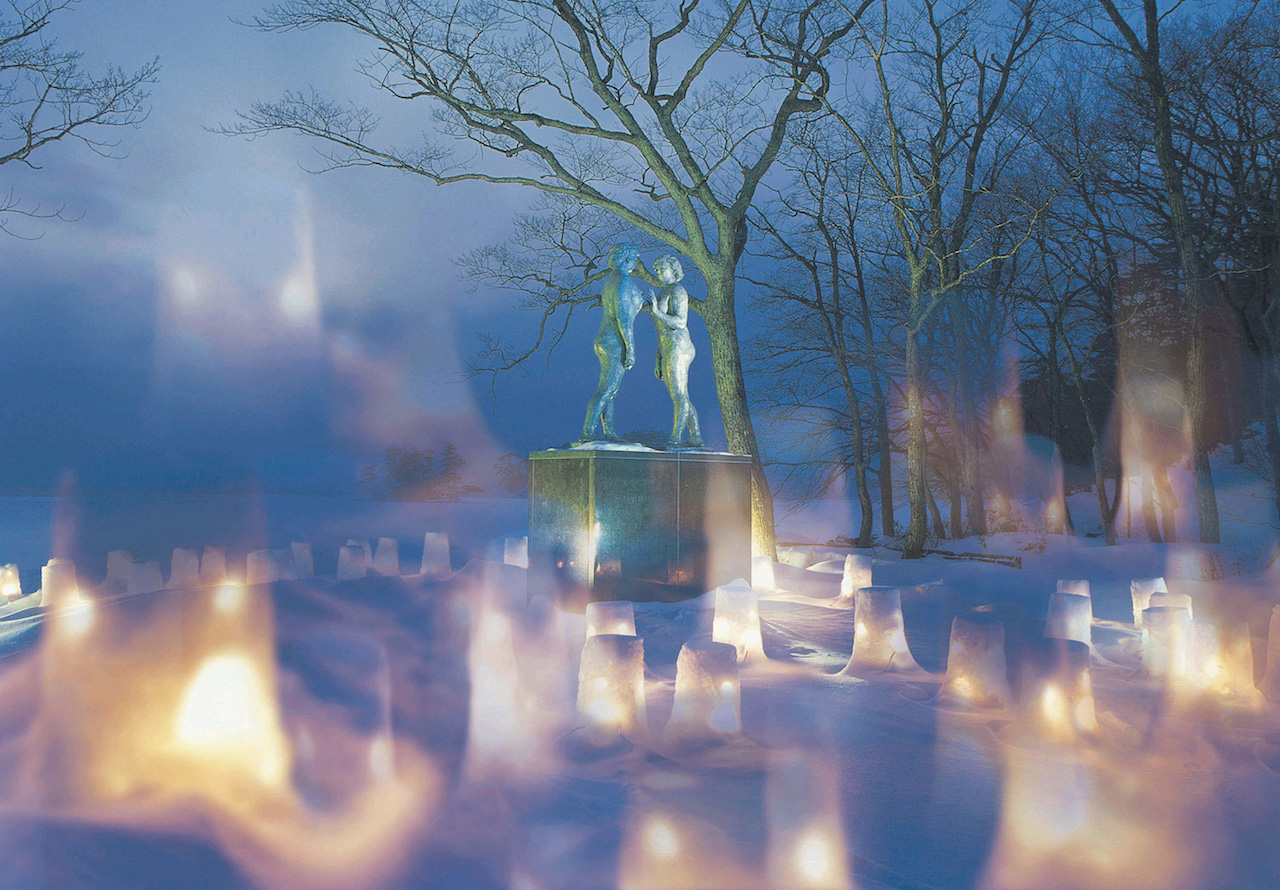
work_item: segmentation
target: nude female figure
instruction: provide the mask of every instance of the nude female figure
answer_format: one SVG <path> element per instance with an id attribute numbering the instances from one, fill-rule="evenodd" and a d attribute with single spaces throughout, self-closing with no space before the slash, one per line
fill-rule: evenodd
<path id="1" fill-rule="evenodd" d="M 634 366 L 634 319 L 646 302 L 639 281 L 630 275 L 638 261 L 638 248 L 629 244 L 617 244 L 610 250 L 609 263 L 612 270 L 605 279 L 601 297 L 604 318 L 594 342 L 594 348 L 601 367 L 598 388 L 589 403 L 581 441 L 592 439 L 598 424 L 605 439 L 616 439 L 613 415 L 613 402 L 625 371 Z"/>
<path id="2" fill-rule="evenodd" d="M 664 286 L 653 298 L 650 309 L 658 333 L 659 351 L 654 374 L 665 382 L 673 402 L 674 422 L 671 438 L 671 445 L 680 445 L 688 432 L 688 444 L 699 447 L 703 445 L 697 413 L 690 400 L 688 389 L 688 369 L 696 354 L 687 327 L 689 297 L 684 287 L 679 283 L 685 273 L 677 257 L 665 254 L 654 262 L 654 273 Z"/>

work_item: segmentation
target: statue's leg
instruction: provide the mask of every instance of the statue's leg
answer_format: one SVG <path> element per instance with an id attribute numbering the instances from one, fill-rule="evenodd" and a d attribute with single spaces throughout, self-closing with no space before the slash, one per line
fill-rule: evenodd
<path id="1" fill-rule="evenodd" d="M 601 386 L 604 394 L 601 399 L 602 409 L 602 430 L 605 437 L 611 439 L 617 439 L 616 430 L 614 424 L 614 401 L 625 371 L 620 362 L 613 362 L 606 370 L 602 371 L 602 377 Z"/>
<path id="2" fill-rule="evenodd" d="M 689 396 L 688 387 L 689 367 L 693 358 L 692 354 L 682 353 L 678 361 L 674 362 L 673 375 L 675 379 L 675 388 L 673 392 L 678 394 L 676 401 L 678 408 L 678 418 L 677 422 L 679 437 L 683 438 L 687 426 L 689 433 L 689 444 L 696 446 L 703 445 L 697 413 Z"/>
<path id="3" fill-rule="evenodd" d="M 609 377 L 608 370 L 609 366 L 606 362 L 607 356 L 602 356 L 597 348 L 597 354 L 601 361 L 601 369 L 600 378 L 597 390 L 589 402 L 586 418 L 583 429 L 581 440 L 585 441 L 592 438 L 595 428 L 603 422 L 602 414 L 606 405 L 605 400 L 608 393 L 608 385 Z"/>

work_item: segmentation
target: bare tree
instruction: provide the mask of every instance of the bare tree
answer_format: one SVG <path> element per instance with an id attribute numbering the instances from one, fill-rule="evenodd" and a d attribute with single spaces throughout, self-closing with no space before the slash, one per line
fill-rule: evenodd
<path id="1" fill-rule="evenodd" d="M 992 242 L 979 231 L 979 206 L 1002 187 L 1002 173 L 1021 140 L 1006 128 L 1007 112 L 1030 75 L 1049 29 L 1036 0 L 1017 4 L 1010 16 L 1002 16 L 982 2 L 945 3 L 939 0 L 897 5 L 884 0 L 876 28 L 858 20 L 858 46 L 873 68 L 873 84 L 864 107 L 838 106 L 830 96 L 826 101 L 833 116 L 846 128 L 872 172 L 896 239 L 896 253 L 904 268 L 908 306 L 905 339 L 905 381 L 908 420 L 907 467 L 910 516 L 903 556 L 915 559 L 923 554 L 928 504 L 923 361 L 920 338 L 936 309 L 964 282 L 992 262 L 1012 254 L 1027 237 L 1037 208 L 1022 206 L 998 225 L 1020 233 L 992 252 Z M 958 350 L 964 459 L 961 469 L 970 527 L 979 532 L 985 525 L 981 485 L 977 475 L 977 409 L 962 341 Z M 963 307 L 958 307 L 956 335 L 963 336 Z"/>
<path id="2" fill-rule="evenodd" d="M 643 234 L 688 257 L 702 274 L 708 296 L 697 309 L 707 323 L 720 408 L 730 448 L 754 457 L 753 525 L 757 550 L 774 552 L 772 505 L 747 404 L 737 328 L 734 275 L 747 237 L 747 214 L 794 118 L 818 110 L 831 84 L 823 61 L 853 26 L 856 14 L 820 0 L 737 0 L 710 8 L 699 0 L 625 5 L 582 0 L 420 0 L 285 0 L 254 21 L 259 28 L 276 32 L 333 24 L 368 38 L 375 51 L 361 68 L 388 96 L 433 108 L 444 142 L 428 138 L 405 148 L 379 138 L 371 111 L 311 94 L 289 93 L 280 101 L 254 104 L 235 131 L 249 135 L 286 129 L 324 141 L 329 166 L 377 166 L 423 176 L 438 184 L 472 181 L 523 186 L 597 205 Z M 638 192 L 658 209 L 673 208 L 679 224 L 671 228 L 661 215 L 636 209 L 631 200 Z"/>
<path id="3" fill-rule="evenodd" d="M 111 156 L 118 143 L 106 134 L 111 129 L 138 125 L 146 116 L 147 84 L 153 82 L 159 66 L 156 60 L 131 72 L 113 67 L 97 77 L 81 68 L 81 53 L 61 48 L 51 33 L 55 17 L 72 9 L 76 0 L 6 0 L 0 8 L 0 165 L 15 163 L 38 169 L 39 154 L 48 146 L 63 141 L 77 141 L 99 154 Z M 14 215 L 46 219 L 61 216 L 61 209 L 46 212 L 37 206 L 25 208 L 12 191 L 0 197 L 0 231 L 10 232 L 5 217 Z"/>

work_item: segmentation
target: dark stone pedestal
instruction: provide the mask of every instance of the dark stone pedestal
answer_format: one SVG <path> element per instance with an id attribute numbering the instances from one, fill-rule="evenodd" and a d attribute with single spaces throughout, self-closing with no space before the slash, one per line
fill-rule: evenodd
<path id="1" fill-rule="evenodd" d="M 695 596 L 740 577 L 751 577 L 751 488 L 749 457 L 698 451 L 635 451 L 600 448 L 541 451 L 530 454 L 529 596 L 541 594 L 574 606 L 600 600 L 671 601 Z"/>

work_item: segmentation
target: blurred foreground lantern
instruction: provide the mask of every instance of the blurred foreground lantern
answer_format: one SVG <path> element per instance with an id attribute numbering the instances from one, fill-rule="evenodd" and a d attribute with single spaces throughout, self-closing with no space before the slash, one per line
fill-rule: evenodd
<path id="1" fill-rule="evenodd" d="M 673 709 L 666 730 L 666 741 L 670 744 L 684 740 L 713 739 L 735 735 L 741 731 L 740 703 L 741 693 L 738 672 L 737 650 L 730 644 L 696 639 L 684 644 L 678 657 Z"/>
<path id="2" fill-rule="evenodd" d="M 41 570 L 41 604 L 46 607 L 57 608 L 79 600 L 79 589 L 75 564 L 71 559 L 53 558 Z"/>
<path id="3" fill-rule="evenodd" d="M 424 548 L 421 566 L 421 574 L 431 577 L 437 577 L 449 574 L 451 569 L 450 547 L 448 533 L 426 532 L 424 538 Z"/>
<path id="4" fill-rule="evenodd" d="M 1143 611 L 1151 605 L 1151 598 L 1154 593 L 1166 593 L 1167 589 L 1163 577 L 1144 579 L 1133 579 L 1130 584 L 1134 621 L 1135 627 L 1142 628 Z"/>
<path id="5" fill-rule="evenodd" d="M 999 619 L 987 614 L 973 613 L 968 616 L 957 616 L 952 622 L 946 677 L 940 694 L 946 699 L 981 707 L 1003 707 L 1013 703 L 1012 693 L 1009 687 L 1005 651 L 1005 627 Z"/>
<path id="6" fill-rule="evenodd" d="M 1148 675 L 1172 681 L 1181 680 L 1186 673 L 1187 668 L 1191 618 L 1189 611 L 1185 608 L 1154 606 L 1144 610 L 1141 617 L 1143 668 Z"/>
<path id="7" fill-rule="evenodd" d="M 339 551 L 339 557 L 337 573 L 337 580 L 353 580 L 363 578 L 367 575 L 367 567 L 365 551 L 361 546 L 348 544 L 341 547 Z"/>
<path id="8" fill-rule="evenodd" d="M 789 751 L 776 753 L 771 763 L 766 783 L 765 802 L 768 843 L 767 867 L 769 886 L 794 890 L 850 890 L 853 886 L 848 866 L 840 808 L 839 781 L 830 767 L 809 752 Z"/>
<path id="9" fill-rule="evenodd" d="M 1264 678 L 1261 686 L 1261 690 L 1267 699 L 1273 706 L 1280 705 L 1280 605 L 1273 607 L 1270 619 L 1267 646 L 1267 654 Z"/>
<path id="10" fill-rule="evenodd" d="M 636 635 L 633 603 L 625 601 L 588 603 L 585 610 L 586 624 L 586 637 L 589 638 L 597 634 Z"/>
<path id="11" fill-rule="evenodd" d="M 872 569 L 872 559 L 867 556 L 848 554 L 845 558 L 841 581 L 840 593 L 835 605 L 845 608 L 854 608 L 856 592 L 861 589 L 873 586 Z"/>
<path id="12" fill-rule="evenodd" d="M 200 583 L 199 557 L 196 551 L 192 549 L 175 548 L 172 555 L 169 586 L 176 588 L 198 587 Z"/>
<path id="13" fill-rule="evenodd" d="M 398 577 L 400 573 L 398 546 L 398 539 L 382 536 L 378 541 L 377 548 L 373 558 L 373 570 L 376 575 Z"/>
<path id="14" fill-rule="evenodd" d="M 752 564 L 751 587 L 758 591 L 776 591 L 776 580 L 773 559 L 767 555 L 753 556 Z"/>
<path id="15" fill-rule="evenodd" d="M 246 585 L 254 585 L 271 583 L 280 579 L 279 568 L 275 553 L 271 550 L 260 550 L 251 552 L 247 556 L 245 581 Z"/>
<path id="16" fill-rule="evenodd" d="M 874 586 L 859 589 L 855 596 L 855 633 L 852 654 L 843 673 L 853 675 L 869 671 L 914 671 L 920 669 L 909 649 L 906 637 L 899 588 Z"/>
<path id="17" fill-rule="evenodd" d="M 1089 666 L 1090 650 L 1088 644 L 1075 640 L 1044 638 L 1038 645 L 1023 652 L 1021 658 L 1021 690 L 1017 723 L 1023 732 L 1041 741 L 1063 744 L 1073 743 L 1084 737 L 1095 735 L 1098 730 Z"/>
<path id="18" fill-rule="evenodd" d="M 716 588 L 712 635 L 713 641 L 731 644 L 736 648 L 739 661 L 749 658 L 765 658 L 764 654 L 759 617 L 758 597 L 754 590 L 739 581 L 726 586 Z"/>
<path id="19" fill-rule="evenodd" d="M 1192 619 L 1194 619 L 1194 610 L 1192 597 L 1186 593 L 1152 592 L 1149 602 L 1150 606 L 1158 607 L 1183 608 L 1187 610 Z"/>
<path id="20" fill-rule="evenodd" d="M 579 673 L 577 704 L 578 719 L 594 737 L 608 737 L 616 733 L 631 738 L 643 738 L 647 733 L 647 717 L 644 682 L 644 656 L 643 641 L 635 636 L 612 634 L 598 634 L 587 639 L 582 650 Z"/>
<path id="21" fill-rule="evenodd" d="M 1044 635 L 1051 638 L 1073 640 L 1091 645 L 1092 611 L 1092 601 L 1089 596 L 1059 591 L 1050 595 L 1046 618 Z"/>
<path id="22" fill-rule="evenodd" d="M 1254 684 L 1252 647 L 1248 625 L 1244 622 L 1220 624 L 1193 619 L 1190 623 L 1190 639 L 1186 678 L 1186 685 L 1189 692 L 1210 697 L 1227 706 L 1251 710 L 1261 707 L 1263 697 Z"/>
<path id="23" fill-rule="evenodd" d="M 705 820 L 691 817 L 686 806 L 678 804 L 662 804 L 642 798 L 629 804 L 625 821 L 617 885 L 620 890 L 735 890 L 755 886 L 754 876 L 748 872 L 742 861 L 742 855 L 721 829 Z"/>

